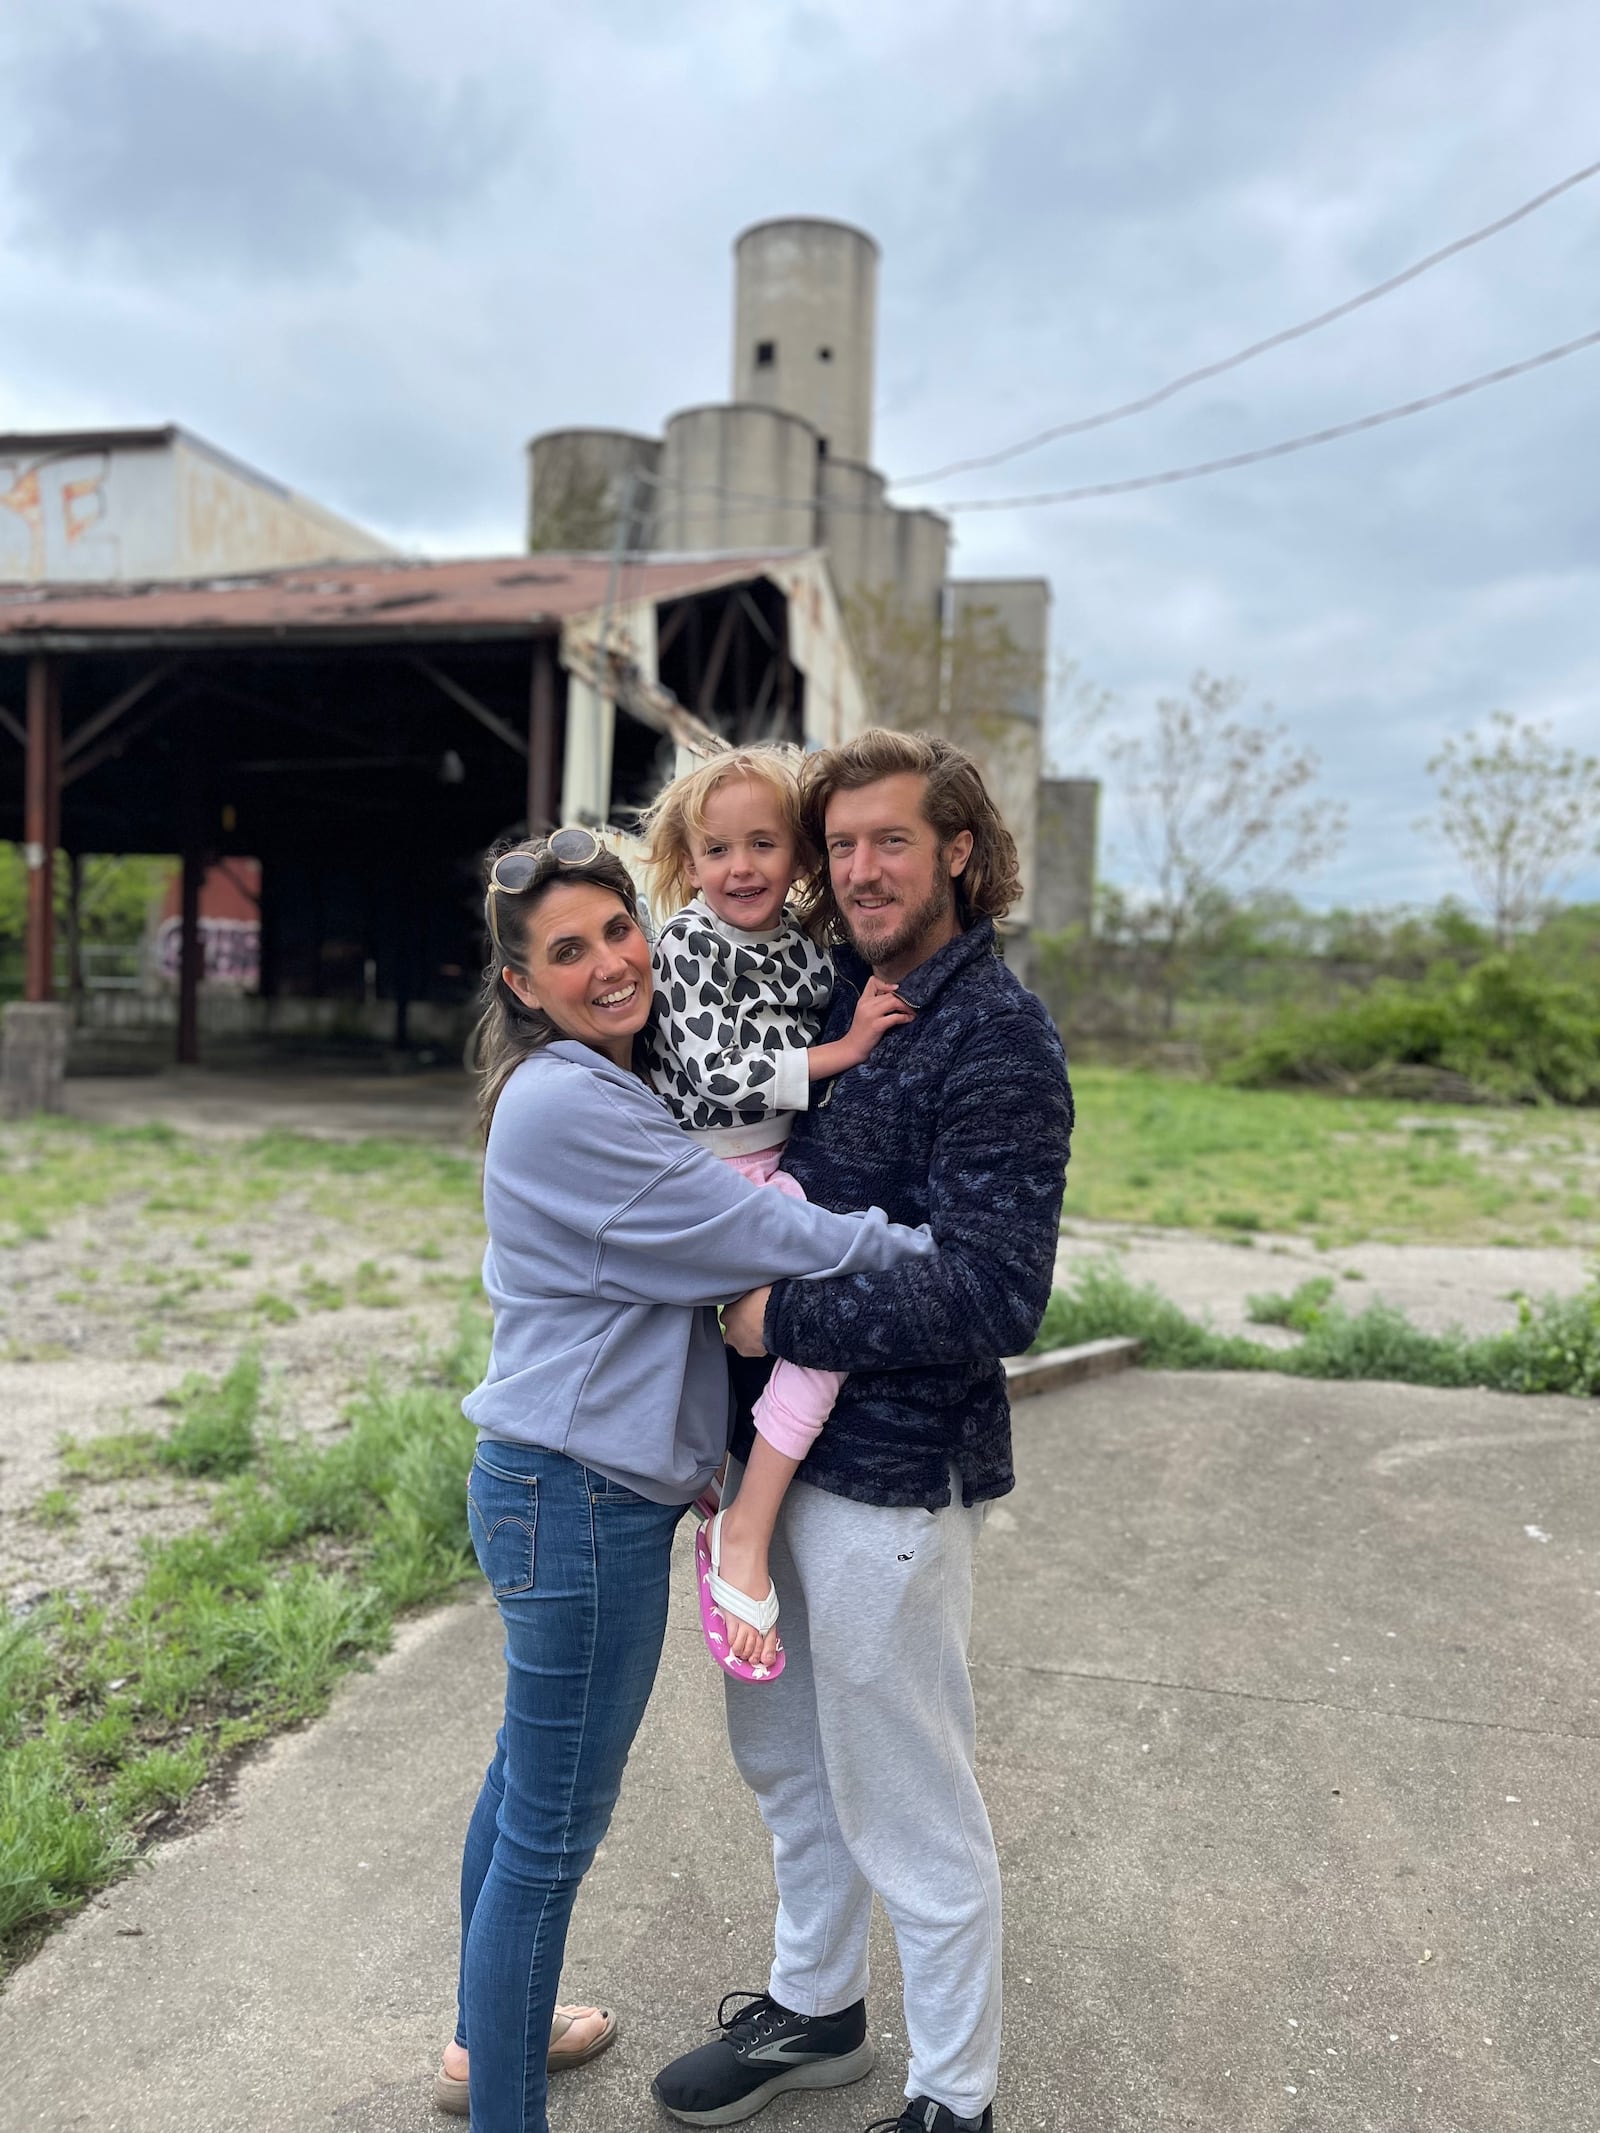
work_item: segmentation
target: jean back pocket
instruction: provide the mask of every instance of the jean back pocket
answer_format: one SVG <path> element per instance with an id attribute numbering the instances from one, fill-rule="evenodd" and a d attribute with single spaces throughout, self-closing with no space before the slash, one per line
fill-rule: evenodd
<path id="1" fill-rule="evenodd" d="M 476 1460 L 468 1481 L 469 1528 L 478 1563 L 496 1599 L 532 1590 L 535 1578 L 538 1481 L 534 1476 L 514 1476 Z"/>

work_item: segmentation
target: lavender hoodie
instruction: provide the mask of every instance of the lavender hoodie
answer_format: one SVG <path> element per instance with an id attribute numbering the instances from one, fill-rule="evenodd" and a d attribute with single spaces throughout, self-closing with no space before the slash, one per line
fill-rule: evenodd
<path id="1" fill-rule="evenodd" d="M 754 1185 L 689 1139 L 644 1082 L 581 1043 L 561 1039 L 517 1067 L 498 1100 L 485 1154 L 484 1200 L 489 1236 L 482 1277 L 494 1310 L 494 1336 L 486 1378 L 462 1403 L 482 1437 L 533 1444 L 566 1454 L 655 1502 L 689 1502 L 705 1485 L 727 1449 L 731 1408 L 726 1362 L 714 1307 L 772 1281 L 880 1271 L 935 1252 L 929 1232 L 890 1224 L 880 1210 L 841 1215 Z"/>

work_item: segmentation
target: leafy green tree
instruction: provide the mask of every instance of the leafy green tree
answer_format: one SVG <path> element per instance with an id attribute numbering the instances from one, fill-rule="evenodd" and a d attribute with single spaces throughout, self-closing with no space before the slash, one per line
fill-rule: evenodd
<path id="1" fill-rule="evenodd" d="M 1549 725 L 1518 719 L 1502 709 L 1490 713 L 1486 729 L 1447 739 L 1428 766 L 1438 789 L 1438 814 L 1425 825 L 1442 834 L 1459 856 L 1502 949 L 1535 921 L 1545 903 L 1571 876 L 1579 859 L 1600 849 L 1600 760 L 1555 745 Z"/>

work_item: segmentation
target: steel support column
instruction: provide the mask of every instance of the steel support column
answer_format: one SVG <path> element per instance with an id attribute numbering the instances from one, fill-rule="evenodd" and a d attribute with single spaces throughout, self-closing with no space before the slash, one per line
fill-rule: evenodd
<path id="1" fill-rule="evenodd" d="M 181 844 L 181 867 L 177 1064 L 191 1066 L 200 1064 L 198 1005 L 204 954 L 199 921 L 201 891 L 207 867 L 205 823 L 205 782 L 194 752 L 198 736 L 189 733 L 179 765 L 178 815 Z"/>
<path id="2" fill-rule="evenodd" d="M 54 998 L 54 856 L 60 836 L 61 738 L 60 671 L 56 661 L 44 655 L 34 655 L 28 669 L 24 814 L 24 838 L 27 878 L 25 953 L 25 1000 L 46 1003 Z"/>
<path id="3" fill-rule="evenodd" d="M 202 968 L 203 950 L 199 925 L 200 891 L 206 869 L 204 854 L 191 846 L 182 855 L 177 1063 L 181 1065 L 199 1065 L 198 994 Z"/>
<path id="4" fill-rule="evenodd" d="M 556 826 L 558 765 L 556 738 L 556 657 L 554 640 L 546 636 L 534 640 L 530 690 L 528 741 L 527 822 L 529 836 L 539 836 Z"/>

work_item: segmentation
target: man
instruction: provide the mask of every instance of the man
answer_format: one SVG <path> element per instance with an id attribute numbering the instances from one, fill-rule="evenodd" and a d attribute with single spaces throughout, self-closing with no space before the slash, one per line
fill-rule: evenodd
<path id="1" fill-rule="evenodd" d="M 859 1066 L 835 1078 L 796 1125 L 785 1161 L 811 1198 L 838 1211 L 877 1204 L 895 1220 L 932 1225 L 938 1256 L 894 1271 L 756 1290 L 724 1314 L 732 1345 L 850 1374 L 832 1414 L 785 1499 L 771 1555 L 788 1664 L 774 1683 L 728 1686 L 732 1750 L 773 1838 L 779 1907 L 769 1988 L 720 2024 L 721 2035 L 661 2070 L 653 2093 L 682 2122 L 707 2126 L 738 2123 L 786 2090 L 843 2086 L 872 2070 L 865 2005 L 869 1913 L 875 1890 L 896 1930 L 911 2055 L 903 2133 L 991 2133 L 1001 2018 L 1000 1888 L 994 1843 L 974 1772 L 974 1705 L 967 1665 L 973 1555 L 986 1504 L 1014 1486 L 1002 1358 L 1030 1345 L 1050 1293 L 1073 1112 L 1062 1046 L 1044 1010 L 998 959 L 993 925 L 1020 893 L 1015 846 L 970 759 L 943 739 L 875 730 L 810 759 L 804 773 L 804 826 L 824 855 L 815 900 L 835 939 L 839 979 L 824 1039 L 843 1034 L 870 975 L 892 984 L 915 1013 Z"/>

